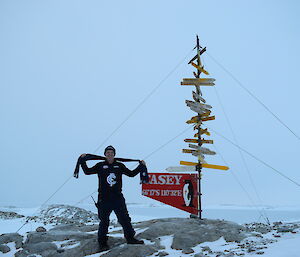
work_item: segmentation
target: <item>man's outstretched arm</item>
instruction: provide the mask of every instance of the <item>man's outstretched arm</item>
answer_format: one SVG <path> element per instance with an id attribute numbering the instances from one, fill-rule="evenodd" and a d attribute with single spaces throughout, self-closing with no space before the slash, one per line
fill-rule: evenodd
<path id="1" fill-rule="evenodd" d="M 135 176 L 142 171 L 143 171 L 143 166 L 146 166 L 145 161 L 141 160 L 143 161 L 140 161 L 139 165 L 133 170 L 128 169 L 123 163 L 122 165 L 123 171 L 123 175 L 124 174 L 130 177 L 134 177 Z"/>
<path id="2" fill-rule="evenodd" d="M 86 175 L 90 175 L 99 173 L 98 172 L 98 170 L 99 168 L 97 164 L 90 168 L 87 166 L 85 156 L 86 158 L 86 154 L 83 154 L 79 157 L 81 157 L 81 161 L 80 163 L 83 170 L 85 174 Z"/>

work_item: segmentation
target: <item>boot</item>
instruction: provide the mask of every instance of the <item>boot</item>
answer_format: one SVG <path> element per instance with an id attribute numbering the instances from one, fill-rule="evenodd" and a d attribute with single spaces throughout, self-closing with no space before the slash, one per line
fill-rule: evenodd
<path id="1" fill-rule="evenodd" d="M 144 244 L 144 241 L 143 240 L 139 240 L 133 237 L 129 238 L 126 238 L 127 244 Z"/>
<path id="2" fill-rule="evenodd" d="M 109 247 L 107 243 L 107 237 L 105 238 L 98 239 L 99 247 L 100 252 L 109 250 Z"/>

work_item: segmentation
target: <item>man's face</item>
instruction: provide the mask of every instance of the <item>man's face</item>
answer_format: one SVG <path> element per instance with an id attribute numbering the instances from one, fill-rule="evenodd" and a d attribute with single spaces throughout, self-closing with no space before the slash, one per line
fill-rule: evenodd
<path id="1" fill-rule="evenodd" d="M 114 159 L 114 155 L 115 157 L 114 152 L 113 150 L 107 150 L 105 154 L 106 159 L 110 162 L 112 162 Z"/>

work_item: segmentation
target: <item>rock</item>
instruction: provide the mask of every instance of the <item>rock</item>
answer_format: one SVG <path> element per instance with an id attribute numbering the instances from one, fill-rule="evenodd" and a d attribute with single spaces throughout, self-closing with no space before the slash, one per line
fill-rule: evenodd
<path id="1" fill-rule="evenodd" d="M 167 219 L 152 220 L 144 223 L 140 223 L 135 225 L 135 227 L 144 228 L 142 227 L 148 228 L 143 232 L 138 235 L 141 237 L 153 241 L 154 239 L 162 236 L 175 234 L 173 239 L 172 248 L 181 250 L 186 248 L 190 248 L 195 246 L 203 242 L 210 241 L 214 241 L 218 239 L 223 236 L 226 241 L 236 241 L 238 242 L 250 235 L 246 232 L 246 228 L 242 226 L 232 222 L 217 220 L 210 220 L 206 219 L 202 220 L 196 219 L 169 218 Z"/>
<path id="2" fill-rule="evenodd" d="M 194 250 L 190 248 L 186 249 L 183 249 L 182 252 L 184 254 L 189 254 L 194 253 Z"/>
<path id="3" fill-rule="evenodd" d="M 75 239 L 73 240 L 79 241 L 87 239 L 95 238 L 98 236 L 96 235 L 90 234 L 82 232 L 72 231 L 50 230 L 52 231 L 44 232 L 32 232 L 28 233 L 27 238 L 25 244 L 33 244 L 35 243 L 46 242 L 61 241 Z"/>
<path id="4" fill-rule="evenodd" d="M 67 244 L 62 244 L 60 250 L 59 248 L 60 252 L 63 248 L 64 251 L 59 254 L 59 257 L 81 257 L 83 256 L 95 254 L 100 252 L 98 241 L 96 236 L 95 238 L 91 239 L 87 239 L 82 241 L 81 240 L 79 245 L 69 249 Z M 122 238 L 115 238 L 109 237 L 108 240 L 108 244 L 110 247 L 112 249 L 117 246 L 121 245 L 125 243 L 125 240 Z M 77 241 L 76 244 L 78 243 Z"/>
<path id="5" fill-rule="evenodd" d="M 22 248 L 31 254 L 38 254 L 44 257 L 50 256 L 54 256 L 54 255 L 57 251 L 57 247 L 54 243 L 48 242 L 42 242 L 38 243 L 30 244 L 25 244 Z"/>
<path id="6" fill-rule="evenodd" d="M 173 241 L 171 247 L 178 250 L 195 247 L 195 246 L 204 242 L 210 242 L 218 240 L 222 235 L 226 241 L 234 241 L 239 242 L 250 235 L 246 233 L 244 227 L 232 222 L 217 220 L 207 220 L 209 219 L 200 220 L 192 219 L 188 220 L 179 222 L 178 223 L 180 226 L 176 229 L 177 231 L 174 235 Z"/>
<path id="7" fill-rule="evenodd" d="M 24 250 L 18 250 L 20 251 L 16 252 L 14 256 L 17 257 L 29 257 L 30 255 L 30 253 Z"/>
<path id="8" fill-rule="evenodd" d="M 66 205 L 62 205 L 56 204 L 55 205 L 51 205 L 41 211 L 39 217 L 31 217 L 31 219 L 36 220 L 42 220 L 47 222 L 45 223 L 66 224 L 85 224 L 90 222 L 94 223 L 99 222 L 98 215 L 94 213 L 78 207 Z"/>
<path id="9" fill-rule="evenodd" d="M 198 253 L 193 256 L 195 257 L 206 257 L 208 256 L 201 253 Z"/>
<path id="10" fill-rule="evenodd" d="M 19 235 L 21 234 L 15 233 L 8 233 L 0 235 L 0 244 L 6 244 L 11 242 L 15 242 L 16 246 L 16 249 L 18 249 L 22 247 L 23 236 Z"/>
<path id="11" fill-rule="evenodd" d="M 90 225 L 85 225 L 67 224 L 60 224 L 50 229 L 49 231 L 54 231 L 58 230 L 65 231 L 75 231 L 86 232 L 97 231 L 99 226 L 98 224 Z"/>
<path id="12" fill-rule="evenodd" d="M 249 231 L 253 231 L 258 232 L 262 234 L 264 234 L 268 233 L 272 231 L 272 227 L 269 225 L 261 223 L 249 223 L 251 224 L 246 224 L 247 230 Z"/>
<path id="13" fill-rule="evenodd" d="M 232 252 L 225 254 L 224 257 L 234 257 L 236 255 Z"/>
<path id="14" fill-rule="evenodd" d="M 281 227 L 277 228 L 277 232 L 284 233 L 292 232 L 295 230 L 293 228 L 286 226 Z"/>
<path id="15" fill-rule="evenodd" d="M 211 247 L 205 246 L 200 248 L 202 248 L 202 251 L 207 251 L 208 253 L 212 253 L 212 250 L 209 248 Z"/>
<path id="16" fill-rule="evenodd" d="M 0 218 L 3 219 L 9 219 L 22 218 L 26 216 L 22 215 L 21 215 L 15 212 L 10 212 L 0 211 Z"/>
<path id="17" fill-rule="evenodd" d="M 41 226 L 36 228 L 36 232 L 46 232 L 47 230 L 43 227 Z"/>
<path id="18" fill-rule="evenodd" d="M 248 253 L 253 252 L 254 252 L 258 249 L 255 248 L 257 247 L 252 246 L 248 247 L 247 252 L 250 252 Z"/>
<path id="19" fill-rule="evenodd" d="M 9 252 L 11 250 L 7 245 L 1 244 L 0 247 L 0 252 L 5 253 Z"/>
<path id="20" fill-rule="evenodd" d="M 110 250 L 109 252 L 102 255 L 100 256 L 103 257 L 117 257 L 121 256 L 124 257 L 143 257 L 151 255 L 154 253 L 158 251 L 158 249 L 152 245 L 122 245 Z"/>
<path id="21" fill-rule="evenodd" d="M 168 255 L 170 254 L 164 251 L 160 251 L 157 255 L 156 253 L 156 256 L 163 257 Z"/>

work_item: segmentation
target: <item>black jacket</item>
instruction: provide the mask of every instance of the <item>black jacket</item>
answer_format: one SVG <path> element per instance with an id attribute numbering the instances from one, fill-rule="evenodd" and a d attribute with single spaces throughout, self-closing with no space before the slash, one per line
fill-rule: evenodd
<path id="1" fill-rule="evenodd" d="M 111 164 L 106 161 L 100 162 L 90 168 L 87 165 L 85 160 L 81 160 L 81 166 L 85 174 L 88 175 L 97 174 L 99 181 L 99 190 L 98 188 L 99 195 L 99 199 L 112 199 L 110 198 L 121 196 L 122 190 L 122 174 L 132 177 L 136 176 L 139 173 L 144 171 L 146 167 L 140 163 L 137 168 L 131 171 L 124 164 L 120 162 L 115 161 Z"/>

